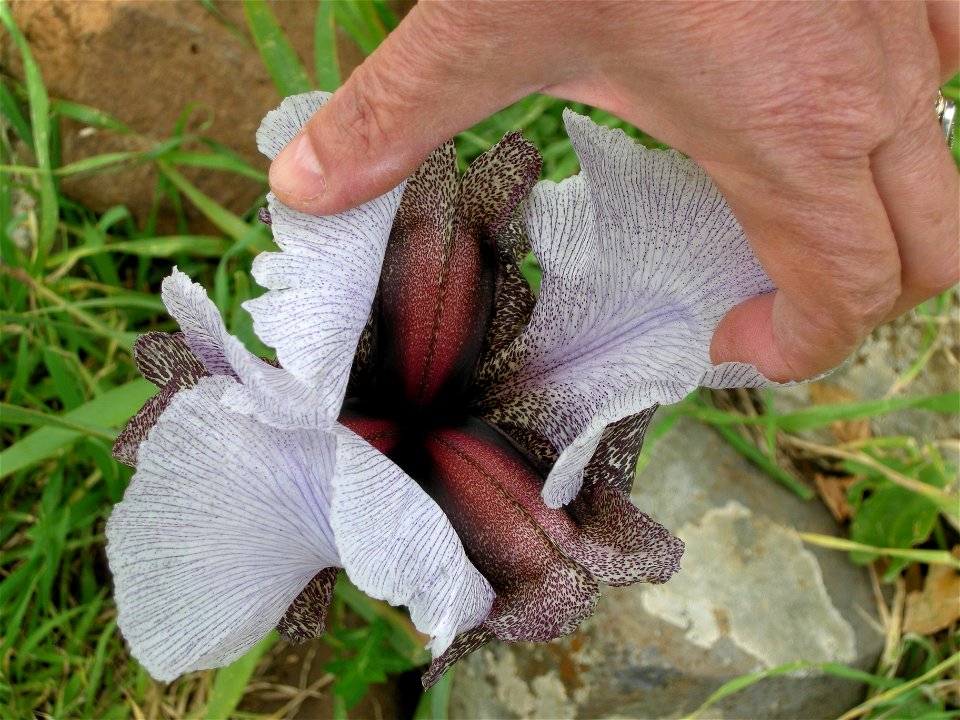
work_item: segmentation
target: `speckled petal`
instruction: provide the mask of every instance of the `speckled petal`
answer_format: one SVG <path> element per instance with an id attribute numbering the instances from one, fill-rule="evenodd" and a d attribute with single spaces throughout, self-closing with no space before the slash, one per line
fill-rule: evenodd
<path id="1" fill-rule="evenodd" d="M 774 289 L 759 265 L 729 207 L 704 172 L 677 152 L 644 149 L 621 132 L 598 127 L 587 118 L 566 112 L 567 129 L 583 168 L 581 175 L 559 184 L 543 182 L 535 188 L 524 212 L 531 243 L 543 269 L 543 285 L 529 323 L 510 350 L 510 371 L 483 400 L 483 411 L 499 424 L 532 427 L 544 435 L 562 452 L 543 489 L 546 504 L 555 507 L 571 501 L 582 483 L 583 469 L 592 456 L 607 425 L 651 407 L 680 400 L 703 382 L 734 382 L 741 372 L 736 367 L 717 372 L 709 362 L 709 343 L 722 315 L 740 301 Z"/>
<path id="2" fill-rule="evenodd" d="M 115 508 L 106 528 L 108 561 L 114 577 L 119 626 L 134 655 L 155 678 L 168 682 L 184 672 L 222 666 L 242 655 L 276 625 L 295 598 L 321 569 L 341 564 L 328 519 L 334 457 L 332 436 L 312 431 L 280 431 L 224 409 L 219 399 L 235 381 L 226 377 L 208 377 L 175 396 L 140 449 L 137 470 L 123 499 Z"/>
<path id="3" fill-rule="evenodd" d="M 180 386 L 192 386 L 200 377 L 209 374 L 202 364 L 190 349 L 182 333 L 149 332 L 139 336 L 133 344 L 133 358 L 138 369 L 145 378 L 161 389 L 169 384 Z"/>
<path id="4" fill-rule="evenodd" d="M 428 646 L 436 657 L 446 651 L 456 635 L 479 625 L 488 615 L 494 596 L 491 586 L 469 560 L 455 531 L 436 503 L 394 463 L 364 440 L 345 428 L 341 428 L 338 435 L 331 522 L 346 572 L 357 587 L 373 597 L 385 600 L 391 604 L 408 606 L 414 626 L 432 638 Z"/>
<path id="5" fill-rule="evenodd" d="M 478 649 L 492 640 L 496 637 L 493 632 L 482 626 L 468 631 L 457 636 L 452 645 L 441 655 L 433 660 L 428 669 L 421 678 L 422 684 L 425 690 L 433 686 L 454 664 L 467 655 Z"/>
<path id="6" fill-rule="evenodd" d="M 584 478 L 587 483 L 603 482 L 617 488 L 629 496 L 635 478 L 637 466 L 647 428 L 658 407 L 656 405 L 633 415 L 625 417 L 607 426 L 603 432 L 597 449 L 584 470 Z"/>
<path id="7" fill-rule="evenodd" d="M 342 405 L 353 359 L 376 292 L 387 242 L 405 183 L 382 196 L 353 209 L 331 216 L 314 216 L 291 209 L 268 194 L 269 212 L 274 239 L 282 252 L 260 254 L 253 263 L 253 276 L 269 292 L 243 304 L 253 318 L 256 336 L 275 349 L 281 365 L 313 394 L 320 411 L 332 422 Z M 286 98 L 278 109 L 268 114 L 258 133 L 258 147 L 272 159 L 329 95 L 317 92 Z"/>
<path id="8" fill-rule="evenodd" d="M 333 592 L 340 568 L 330 567 L 319 571 L 314 577 L 292 602 L 277 625 L 278 632 L 283 639 L 292 643 L 302 643 L 319 637 L 324 632 L 326 614 L 333 597 Z"/>
<path id="9" fill-rule="evenodd" d="M 181 333 L 170 334 L 159 332 L 151 332 L 139 336 L 134 344 L 133 355 L 136 365 L 145 378 L 161 388 L 160 392 L 148 400 L 117 437 L 112 450 L 113 457 L 128 466 L 135 467 L 138 448 L 174 396 L 181 390 L 194 386 L 200 378 L 208 375 L 204 367 L 190 349 Z"/>
<path id="10" fill-rule="evenodd" d="M 430 461 L 428 490 L 449 518 L 475 562 L 498 593 L 484 626 L 502 640 L 545 642 L 572 632 L 584 618 L 592 614 L 600 590 L 593 578 L 561 549 L 568 543 L 577 544 L 577 528 L 565 510 L 546 508 L 539 493 L 542 477 L 498 432 L 478 420 L 471 420 L 462 426 L 432 431 L 425 444 Z"/>

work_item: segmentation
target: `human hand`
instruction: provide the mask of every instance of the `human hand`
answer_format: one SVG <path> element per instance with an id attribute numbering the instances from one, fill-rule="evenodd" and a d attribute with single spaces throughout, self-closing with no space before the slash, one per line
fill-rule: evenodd
<path id="1" fill-rule="evenodd" d="M 691 156 L 708 172 L 727 199 L 778 291 L 740 304 L 723 317 L 711 344 L 711 360 L 752 362 L 771 380 L 807 379 L 836 365 L 854 350 L 869 331 L 958 282 L 958 175 L 933 112 L 937 86 L 957 71 L 959 5 L 955 2 L 905 3 L 642 3 L 601 0 L 468 2 L 421 2 L 281 153 L 270 168 L 270 187 L 285 204 L 317 215 L 342 211 L 383 193 L 401 181 L 442 141 L 530 93 L 540 92 L 604 108 Z"/>

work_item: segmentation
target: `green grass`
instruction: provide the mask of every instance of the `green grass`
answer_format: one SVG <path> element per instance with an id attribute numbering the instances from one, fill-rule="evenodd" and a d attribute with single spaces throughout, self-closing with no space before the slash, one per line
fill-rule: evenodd
<path id="1" fill-rule="evenodd" d="M 118 632 L 103 547 L 104 522 L 132 475 L 109 456 L 113 437 L 152 390 L 135 372 L 130 353 L 133 339 L 142 331 L 174 329 L 158 298 L 159 283 L 174 263 L 209 288 L 230 329 L 253 349 L 266 354 L 239 303 L 259 292 L 248 277 L 252 257 L 271 246 L 269 231 L 256 220 L 256 205 L 238 214 L 219 205 L 190 182 L 182 169 L 192 167 L 265 181 L 261 173 L 211 139 L 181 129 L 159 144 L 142 139 L 144 150 L 89 157 L 65 166 L 60 156 L 59 120 L 70 117 L 107 132 L 136 136 L 136 132 L 94 108 L 49 97 L 27 42 L 12 23 L 7 5 L 0 3 L 0 17 L 24 61 L 23 81 L 2 78 L 0 105 L 5 122 L 0 140 L 0 281 L 2 325 L 0 495 L 0 717 L 263 717 L 241 708 L 279 651 L 272 636 L 228 669 L 189 675 L 167 687 L 156 683 L 128 656 Z M 943 560 L 956 533 L 956 469 L 945 462 L 937 447 L 911 438 L 873 438 L 859 444 L 811 448 L 797 434 L 909 408 L 957 414 L 957 395 L 911 396 L 909 386 L 942 347 L 943 324 L 956 316 L 956 299 L 948 293 L 922 307 L 914 317 L 926 329 L 916 357 L 890 397 L 806 408 L 792 413 L 764 412 L 764 395 L 752 395 L 754 414 L 704 393 L 666 411 L 647 442 L 653 443 L 679 416 L 692 416 L 722 433 L 741 452 L 794 492 L 812 498 L 812 470 L 859 478 L 850 491 L 851 519 L 852 562 L 872 563 L 898 593 L 907 579 Z M 423 648 L 403 613 L 368 599 L 344 582 L 340 584 L 332 615 L 355 618 L 354 626 L 329 634 L 336 712 L 341 715 L 381 679 L 424 662 Z M 872 693 L 856 717 L 946 717 L 950 680 L 957 677 L 957 639 L 944 631 L 930 637 L 903 634 L 890 625 L 887 652 L 875 673 L 864 674 L 836 665 L 823 670 L 869 683 Z M 279 89 L 290 93 L 314 86 L 332 90 L 339 81 L 333 30 L 338 24 L 368 53 L 397 22 L 384 3 L 324 3 L 316 16 L 313 66 L 301 65 L 263 2 L 244 2 L 250 35 Z M 456 138 L 464 165 L 510 130 L 521 129 L 545 155 L 544 177 L 561 179 L 577 172 L 577 161 L 562 130 L 561 101 L 533 95 Z M 142 226 L 121 206 L 98 215 L 62 193 L 61 179 L 78 173 L 98 174 L 146 162 L 157 168 L 156 205 Z M 422 699 L 416 718 L 444 717 L 451 687 L 447 679 Z M 218 232 L 200 236 L 191 231 L 183 208 L 195 206 Z M 171 200 L 175 233 L 157 236 L 162 200 Z M 646 143 L 656 142 L 605 113 L 574 106 L 607 124 L 619 125 Z M 723 696 L 761 678 L 747 677 L 717 692 Z M 958 94 L 956 78 L 946 94 Z"/>

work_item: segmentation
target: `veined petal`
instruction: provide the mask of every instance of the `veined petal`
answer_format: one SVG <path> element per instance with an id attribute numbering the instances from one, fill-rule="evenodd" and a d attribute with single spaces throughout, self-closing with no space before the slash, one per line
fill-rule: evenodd
<path id="1" fill-rule="evenodd" d="M 405 184 L 400 185 L 382 196 L 344 213 L 319 217 L 296 211 L 280 203 L 271 193 L 268 198 L 273 236 L 282 253 L 262 253 L 253 262 L 253 276 L 269 292 L 243 305 L 252 315 L 257 336 L 276 350 L 279 363 L 314 395 L 320 411 L 332 421 L 342 405 L 358 341 L 367 321 L 378 284 L 386 245 Z M 272 159 L 330 95 L 317 92 L 286 98 L 278 109 L 268 114 L 258 132 L 258 148 Z"/>
<path id="2" fill-rule="evenodd" d="M 314 91 L 285 97 L 278 108 L 267 113 L 256 133 L 256 139 L 258 150 L 272 161 L 280 152 L 304 126 L 309 118 L 331 97 L 331 93 L 320 91 Z"/>
<path id="3" fill-rule="evenodd" d="M 219 312 L 202 286 L 192 281 L 175 267 L 172 274 L 163 281 L 162 298 L 170 314 L 179 324 L 189 347 L 211 374 L 231 376 L 241 382 L 228 387 L 223 396 L 224 405 L 239 413 L 250 415 L 265 423 L 282 428 L 321 428 L 329 426 L 335 419 L 336 408 L 331 416 L 324 403 L 327 388 L 310 388 L 291 373 L 262 360 L 246 349 L 238 339 L 228 333 Z"/>
<path id="4" fill-rule="evenodd" d="M 524 213 L 531 242 L 543 269 L 543 282 L 530 322 L 506 354 L 507 373 L 482 401 L 482 412 L 499 424 L 529 427 L 543 434 L 562 452 L 542 491 L 547 504 L 553 507 L 572 501 L 581 484 L 584 467 L 592 456 L 607 425 L 660 404 L 675 403 L 703 382 L 726 384 L 736 382 L 751 372 L 742 366 L 714 370 L 709 359 L 709 344 L 715 327 L 724 314 L 738 302 L 775 289 L 749 248 L 741 227 L 709 178 L 696 164 L 673 151 L 646 150 L 621 132 L 598 127 L 587 118 L 566 112 L 567 129 L 583 168 L 581 175 L 559 184 L 541 182 L 535 189 Z"/>
<path id="5" fill-rule="evenodd" d="M 168 681 L 187 671 L 223 666 L 243 654 L 276 625 L 295 598 L 321 569 L 341 564 L 329 522 L 330 484 L 334 461 L 333 436 L 313 431 L 280 431 L 224 409 L 220 397 L 235 381 L 223 376 L 202 378 L 195 387 L 176 394 L 140 449 L 137 470 L 122 502 L 116 506 L 107 525 L 107 555 L 114 576 L 119 625 L 135 656 L 155 678 Z"/>
<path id="6" fill-rule="evenodd" d="M 344 566 L 351 580 L 366 593 L 395 605 L 407 605 L 416 628 L 432 637 L 428 646 L 436 658 L 448 648 L 456 635 L 479 625 L 487 617 L 494 598 L 493 589 L 467 557 L 459 538 L 439 507 L 416 483 L 388 458 L 352 432 L 343 427 L 338 433 L 331 521 Z"/>

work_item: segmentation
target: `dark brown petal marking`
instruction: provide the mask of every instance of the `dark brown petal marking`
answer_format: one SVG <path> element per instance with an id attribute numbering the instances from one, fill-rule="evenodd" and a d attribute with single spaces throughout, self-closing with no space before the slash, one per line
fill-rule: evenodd
<path id="1" fill-rule="evenodd" d="M 138 448 L 177 392 L 194 386 L 200 378 L 208 375 L 203 366 L 188 347 L 182 333 L 171 334 L 159 332 L 150 332 L 138 337 L 134 344 L 133 355 L 136 364 L 143 376 L 162 390 L 147 401 L 144 405 L 128 422 L 125 428 L 118 436 L 112 450 L 114 458 L 131 467 L 136 466 Z"/>
<path id="2" fill-rule="evenodd" d="M 432 431 L 425 444 L 433 469 L 427 488 L 453 524 L 470 557 L 498 593 L 485 626 L 501 640 L 545 642 L 572 632 L 583 619 L 592 614 L 600 590 L 594 580 L 579 566 L 561 553 L 551 538 L 577 533 L 576 526 L 564 511 L 547 509 L 538 495 L 543 478 L 506 440 L 482 423 L 475 420 L 460 428 Z"/>
<path id="3" fill-rule="evenodd" d="M 319 571 L 294 600 L 277 625 L 277 631 L 284 640 L 293 643 L 301 643 L 318 637 L 323 633 L 326 613 L 332 599 L 339 568 L 329 567 Z"/>
<path id="4" fill-rule="evenodd" d="M 600 480 L 593 484 L 586 484 L 567 509 L 580 530 L 574 538 L 558 543 L 563 551 L 586 568 L 595 579 L 608 585 L 621 586 L 641 582 L 664 583 L 679 569 L 684 546 L 683 542 L 634 506 L 622 491 Z"/>
<path id="5" fill-rule="evenodd" d="M 453 217 L 457 187 L 456 159 L 452 143 L 447 143 L 428 157 L 409 181 L 398 210 L 386 252 L 380 281 L 377 324 L 379 359 L 384 367 L 380 379 L 386 383 L 385 391 L 392 392 L 397 382 L 403 404 L 418 407 L 427 406 L 458 369 L 460 359 L 475 335 L 481 335 L 486 325 L 483 295 L 491 291 L 481 280 L 484 266 L 478 242 L 453 242 Z M 460 370 L 459 384 L 466 384 L 473 369 Z M 482 329 L 476 329 L 479 314 Z"/>
<path id="6" fill-rule="evenodd" d="M 498 236 L 498 248 L 500 252 L 500 270 L 498 274 L 493 316 L 485 340 L 477 375 L 477 384 L 481 393 L 485 387 L 493 384 L 510 369 L 505 351 L 529 320 L 536 300 L 519 266 L 529 249 L 521 220 L 517 219 L 508 225 L 506 232 Z"/>
<path id="7" fill-rule="evenodd" d="M 453 664 L 495 638 L 493 632 L 484 627 L 480 626 L 457 636 L 452 644 L 446 651 L 433 661 L 422 677 L 422 683 L 425 690 L 433 686 Z"/>
<path id="8" fill-rule="evenodd" d="M 208 374 L 202 364 L 189 348 L 182 333 L 149 332 L 138 337 L 133 346 L 134 361 L 142 375 L 153 384 L 161 388 L 175 380 L 184 387 L 191 387 L 199 378 Z"/>
<path id="9" fill-rule="evenodd" d="M 644 437 L 650 422 L 658 407 L 655 406 L 606 426 L 597 449 L 584 471 L 584 484 L 604 482 L 617 488 L 629 496 L 634 481 L 638 459 L 642 449 Z"/>
<path id="10" fill-rule="evenodd" d="M 495 239 L 517 215 L 519 208 L 538 178 L 542 165 L 542 160 L 534 145 L 523 138 L 519 132 L 506 133 L 501 141 L 474 161 L 465 173 L 457 205 L 456 217 L 462 227 L 480 230 L 488 238 Z"/>
<path id="11" fill-rule="evenodd" d="M 138 450 L 140 445 L 146 437 L 174 396 L 181 388 L 171 384 L 163 388 L 156 395 L 149 399 L 143 406 L 128 422 L 124 429 L 118 436 L 112 448 L 112 456 L 120 462 L 131 467 L 136 467 Z"/>

